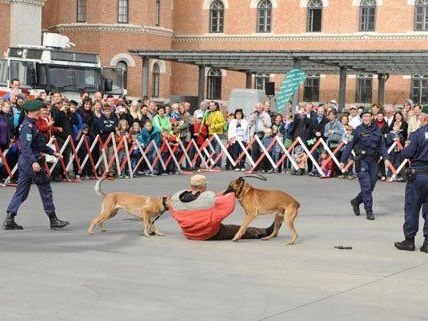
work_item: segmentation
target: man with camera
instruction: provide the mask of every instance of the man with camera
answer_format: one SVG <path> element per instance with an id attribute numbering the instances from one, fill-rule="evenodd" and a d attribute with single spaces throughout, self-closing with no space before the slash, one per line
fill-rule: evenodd
<path id="1" fill-rule="evenodd" d="M 406 171 L 407 181 L 405 193 L 405 205 L 404 209 L 405 213 L 403 229 L 405 240 L 401 242 L 396 242 L 395 247 L 400 250 L 415 251 L 415 244 L 414 239 L 417 233 L 419 224 L 419 215 L 422 206 L 422 215 L 425 221 L 423 231 L 425 240 L 419 251 L 428 253 L 428 205 L 428 170 L 428 107 L 426 104 L 422 109 L 420 116 L 421 127 L 411 134 L 408 145 L 400 152 L 402 157 L 410 160 L 411 166 Z"/>
<path id="2" fill-rule="evenodd" d="M 265 131 L 271 127 L 272 123 L 270 115 L 265 111 L 263 109 L 263 105 L 260 103 L 256 103 L 254 112 L 250 116 L 248 124 L 249 124 L 250 137 L 257 135 L 261 141 L 264 136 Z M 261 154 L 261 148 L 257 142 L 255 142 L 252 147 L 251 151 L 251 155 L 255 163 L 260 156 Z"/>

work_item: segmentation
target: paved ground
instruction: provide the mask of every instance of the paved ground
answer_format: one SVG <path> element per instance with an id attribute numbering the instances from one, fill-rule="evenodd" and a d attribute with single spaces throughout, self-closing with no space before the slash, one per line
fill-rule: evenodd
<path id="1" fill-rule="evenodd" d="M 21 232 L 0 232 L 0 320 L 38 320 L 42 321 L 59 320 L 93 321 L 98 320 L 273 320 L 427 320 L 428 276 L 428 255 L 418 252 L 408 253 L 395 250 L 392 243 L 403 238 L 401 233 L 404 184 L 380 183 L 376 191 L 376 221 L 370 222 L 363 217 L 353 217 L 347 202 L 357 190 L 357 182 L 313 179 L 305 177 L 271 176 L 268 182 L 254 181 L 257 186 L 282 188 L 301 201 L 302 207 L 296 225 L 301 237 L 295 246 L 286 246 L 289 234 L 283 225 L 279 238 L 271 241 L 244 241 L 233 243 L 228 241 L 204 242 L 190 241 L 183 238 L 177 225 L 167 213 L 159 222 L 160 229 L 168 234 L 163 238 L 143 238 L 139 236 L 140 224 L 123 213 L 106 224 L 108 231 L 89 237 L 84 233 L 88 222 L 99 211 L 99 200 L 92 190 L 93 182 L 53 185 L 59 215 L 72 221 L 72 227 L 64 232 L 50 231 L 47 227 L 47 220 L 41 213 L 41 205 L 36 188 L 32 190 L 29 200 L 22 209 L 18 220 L 26 229 Z M 103 188 L 108 191 L 129 191 L 156 195 L 173 192 L 186 186 L 188 176 L 177 176 L 105 182 Z M 209 174 L 209 187 L 214 190 L 224 189 L 233 174 Z M 1 188 L 0 203 L 5 207 L 13 192 L 13 188 Z M 239 206 L 228 222 L 240 223 L 244 216 Z M 259 226 L 269 226 L 273 217 L 262 217 L 254 223 Z M 333 249 L 334 245 L 351 245 L 354 249 L 349 251 Z M 418 246 L 423 242 L 419 235 Z"/>

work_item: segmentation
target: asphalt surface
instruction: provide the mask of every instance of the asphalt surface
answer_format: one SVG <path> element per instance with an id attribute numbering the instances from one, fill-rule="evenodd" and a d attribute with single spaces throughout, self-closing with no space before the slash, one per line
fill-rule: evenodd
<path id="1" fill-rule="evenodd" d="M 144 238 L 139 235 L 141 224 L 124 212 L 106 223 L 107 232 L 98 231 L 91 237 L 85 234 L 89 220 L 99 213 L 100 200 L 93 191 L 94 182 L 52 184 L 58 216 L 72 222 L 70 228 L 61 232 L 49 230 L 47 217 L 43 213 L 37 189 L 33 187 L 28 201 L 22 207 L 16 221 L 24 226 L 25 231 L 0 231 L 0 320 L 80 321 L 111 320 L 247 320 L 389 320 L 428 320 L 428 255 L 418 251 L 423 239 L 418 234 L 416 252 L 402 252 L 395 249 L 392 242 L 402 239 L 404 183 L 378 183 L 375 194 L 375 221 L 367 221 L 364 216 L 356 217 L 352 214 L 349 202 L 359 188 L 356 181 L 275 175 L 270 175 L 268 182 L 252 181 L 257 187 L 282 189 L 297 198 L 302 206 L 296 222 L 299 238 L 295 246 L 286 246 L 289 235 L 284 224 L 278 238 L 267 242 L 256 240 L 203 242 L 186 240 L 174 220 L 166 213 L 158 222 L 159 229 L 167 236 Z M 123 191 L 153 195 L 169 194 L 186 187 L 190 176 L 166 176 L 166 177 L 108 181 L 103 184 L 104 191 Z M 209 189 L 216 191 L 224 189 L 235 173 L 209 174 Z M 0 188 L 0 201 L 5 209 L 15 188 Z M 235 212 L 225 221 L 240 224 L 243 220 L 243 212 L 238 203 Z M 269 226 L 273 216 L 264 216 L 254 221 L 254 226 Z M 334 246 L 352 246 L 353 250 L 337 250 Z"/>

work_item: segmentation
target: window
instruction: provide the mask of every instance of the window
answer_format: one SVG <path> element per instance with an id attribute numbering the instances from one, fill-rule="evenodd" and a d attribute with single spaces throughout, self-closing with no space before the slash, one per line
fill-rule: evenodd
<path id="1" fill-rule="evenodd" d="M 77 0 L 77 14 L 76 21 L 79 22 L 86 22 L 86 0 Z"/>
<path id="2" fill-rule="evenodd" d="M 221 84 L 222 80 L 221 71 L 218 69 L 210 69 L 208 73 L 207 82 L 208 80 L 207 89 L 207 98 L 210 99 L 217 99 L 215 100 L 221 99 Z"/>
<path id="3" fill-rule="evenodd" d="M 356 103 L 368 103 L 366 104 L 372 103 L 372 76 L 359 75 L 357 79 L 356 92 Z"/>
<path id="4" fill-rule="evenodd" d="M 266 84 L 269 80 L 270 79 L 269 75 L 265 74 L 256 74 L 255 79 L 255 89 L 264 90 L 265 90 Z"/>
<path id="5" fill-rule="evenodd" d="M 374 31 L 375 29 L 375 21 L 376 5 L 376 1 L 374 0 L 362 0 L 360 4 L 360 13 L 359 30 L 362 31 Z"/>
<path id="6" fill-rule="evenodd" d="M 123 84 L 124 88 L 127 88 L 127 77 L 128 67 L 127 63 L 123 61 L 119 61 L 117 64 L 117 68 L 119 68 L 123 70 Z"/>
<path id="7" fill-rule="evenodd" d="M 160 96 L 160 68 L 158 63 L 156 63 L 153 65 L 152 76 L 152 97 L 157 98 Z"/>
<path id="8" fill-rule="evenodd" d="M 212 33 L 223 33 L 224 27 L 224 6 L 222 2 L 218 0 L 216 0 L 211 3 L 210 10 L 209 32 Z"/>
<path id="9" fill-rule="evenodd" d="M 128 0 L 118 0 L 118 22 L 121 23 L 128 23 L 128 17 L 129 5 Z"/>
<path id="10" fill-rule="evenodd" d="M 415 5 L 415 30 L 418 31 L 427 31 L 428 29 L 428 0 L 416 0 Z"/>
<path id="11" fill-rule="evenodd" d="M 411 99 L 412 99 L 414 103 L 424 104 L 428 103 L 427 95 L 427 91 L 428 79 L 426 76 L 414 76 L 412 79 L 412 89 L 411 93 L 412 93 Z"/>
<path id="12" fill-rule="evenodd" d="M 160 0 L 156 0 L 155 18 L 155 24 L 156 26 L 160 26 Z"/>
<path id="13" fill-rule="evenodd" d="M 307 7 L 308 8 L 307 19 L 307 31 L 310 32 L 321 32 L 322 20 L 322 9 L 323 7 L 322 0 L 310 0 Z"/>
<path id="14" fill-rule="evenodd" d="M 7 86 L 8 74 L 8 65 L 7 60 L 0 60 L 0 85 L 3 86 Z"/>
<path id="15" fill-rule="evenodd" d="M 303 100 L 306 102 L 318 102 L 319 100 L 320 79 L 319 75 L 313 75 L 307 77 L 304 83 L 304 87 Z"/>
<path id="16" fill-rule="evenodd" d="M 272 5 L 271 1 L 267 0 L 262 0 L 258 3 L 257 10 L 257 32 L 262 33 L 267 33 L 271 32 L 272 26 Z"/>

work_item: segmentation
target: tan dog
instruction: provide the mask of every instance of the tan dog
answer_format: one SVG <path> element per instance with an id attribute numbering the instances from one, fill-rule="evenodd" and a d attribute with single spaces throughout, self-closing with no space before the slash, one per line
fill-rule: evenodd
<path id="1" fill-rule="evenodd" d="M 93 219 L 90 224 L 87 231 L 88 235 L 92 235 L 94 228 L 97 224 L 101 226 L 103 232 L 106 231 L 103 225 L 104 222 L 116 215 L 119 209 L 123 209 L 132 214 L 143 221 L 144 226 L 143 235 L 147 236 L 151 235 L 164 236 L 164 234 L 160 232 L 154 223 L 168 208 L 167 201 L 168 201 L 167 197 L 158 198 L 124 193 L 109 193 L 107 194 L 101 191 L 101 183 L 105 178 L 102 179 L 98 180 L 94 188 L 95 192 L 103 199 L 102 204 L 102 209 L 100 215 Z M 150 222 L 150 218 L 154 218 L 154 220 Z"/>
<path id="2" fill-rule="evenodd" d="M 275 213 L 274 229 L 271 235 L 270 235 L 262 239 L 269 240 L 276 237 L 283 221 L 285 221 L 291 233 L 291 238 L 288 243 L 290 245 L 294 244 L 298 235 L 294 227 L 294 222 L 297 215 L 300 203 L 286 193 L 278 190 L 267 190 L 257 189 L 246 183 L 244 177 L 237 178 L 239 179 L 231 181 L 227 189 L 224 193 L 234 192 L 236 196 L 246 213 L 246 216 L 243 223 L 233 239 L 235 242 L 239 240 L 245 232 L 248 226 L 257 215 L 261 215 Z"/>

